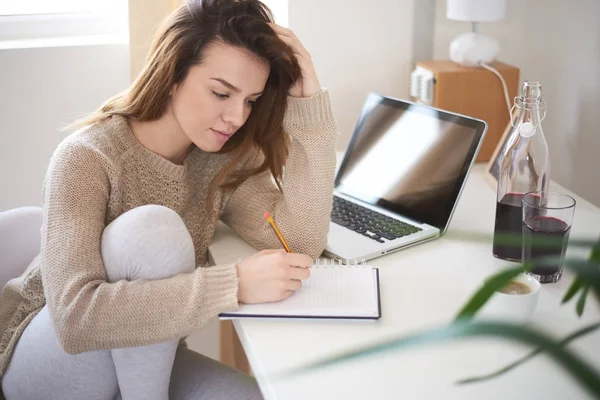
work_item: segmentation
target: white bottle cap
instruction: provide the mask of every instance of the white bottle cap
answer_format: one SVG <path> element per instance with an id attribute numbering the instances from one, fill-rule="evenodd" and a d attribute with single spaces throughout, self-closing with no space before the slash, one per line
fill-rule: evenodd
<path id="1" fill-rule="evenodd" d="M 530 137 L 534 135 L 536 130 L 534 126 L 531 122 L 525 122 L 521 124 L 520 129 L 519 131 L 521 136 L 526 137 Z"/>

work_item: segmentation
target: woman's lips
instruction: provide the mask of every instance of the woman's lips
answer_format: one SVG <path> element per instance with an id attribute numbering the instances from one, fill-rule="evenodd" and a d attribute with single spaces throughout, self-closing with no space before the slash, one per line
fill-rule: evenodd
<path id="1" fill-rule="evenodd" d="M 220 140 L 227 141 L 233 134 L 233 132 L 225 132 L 217 130 L 211 128 L 211 130 Z"/>

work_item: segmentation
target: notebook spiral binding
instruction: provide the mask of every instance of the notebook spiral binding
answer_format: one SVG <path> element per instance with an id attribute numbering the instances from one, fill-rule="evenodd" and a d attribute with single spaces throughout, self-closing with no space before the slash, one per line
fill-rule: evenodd
<path id="1" fill-rule="evenodd" d="M 317 258 L 314 263 L 312 267 L 315 268 L 363 268 L 367 267 L 366 260 L 364 259 L 360 260 L 360 262 L 357 260 L 347 260 L 343 263 L 341 260 L 327 259 L 323 259 Z M 238 257 L 236 264 L 242 263 L 243 259 L 242 257 Z"/>
<path id="2" fill-rule="evenodd" d="M 365 259 L 360 260 L 347 260 L 343 263 L 341 260 L 327 259 L 316 259 L 315 263 L 313 264 L 313 268 L 363 268 L 367 267 Z"/>

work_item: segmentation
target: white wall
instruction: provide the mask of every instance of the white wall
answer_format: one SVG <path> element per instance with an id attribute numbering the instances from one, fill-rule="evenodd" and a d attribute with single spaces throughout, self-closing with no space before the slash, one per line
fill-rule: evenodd
<path id="1" fill-rule="evenodd" d="M 508 0 L 506 19 L 498 22 L 480 24 L 480 31 L 494 36 L 499 40 L 501 48 L 500 60 L 521 68 L 521 80 L 540 80 L 543 84 L 543 92 L 548 106 L 547 117 L 543 123 L 544 132 L 549 146 L 551 163 L 551 178 L 600 207 L 600 162 L 598 156 L 600 149 L 600 51 L 600 0 L 575 0 L 567 2 L 562 0 Z M 445 18 L 446 0 L 437 0 L 437 12 L 434 39 L 434 59 L 448 59 L 448 44 L 457 33 L 470 30 L 470 24 L 449 20 Z"/>
<path id="2" fill-rule="evenodd" d="M 74 46 L 0 50 L 0 211 L 24 205 L 41 205 L 41 187 L 50 157 L 58 143 L 69 133 L 58 129 L 76 118 L 99 107 L 104 100 L 125 88 L 129 81 L 129 52 L 127 43 L 110 45 Z"/>
<path id="3" fill-rule="evenodd" d="M 322 86 L 329 88 L 332 101 L 333 110 L 342 134 L 338 141 L 338 148 L 344 148 L 351 135 L 367 93 L 371 91 L 386 95 L 402 97 L 408 96 L 408 78 L 412 68 L 413 34 L 413 17 L 415 0 L 380 0 L 373 2 L 358 0 L 289 0 L 289 26 L 299 38 L 311 54 Z"/>

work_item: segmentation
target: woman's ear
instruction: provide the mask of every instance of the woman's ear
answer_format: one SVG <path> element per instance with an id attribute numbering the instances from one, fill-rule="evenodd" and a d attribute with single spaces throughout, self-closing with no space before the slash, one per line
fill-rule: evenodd
<path id="1" fill-rule="evenodd" d="M 172 85 L 169 91 L 169 97 L 172 97 L 174 93 L 178 90 L 180 85 L 176 83 Z"/>

